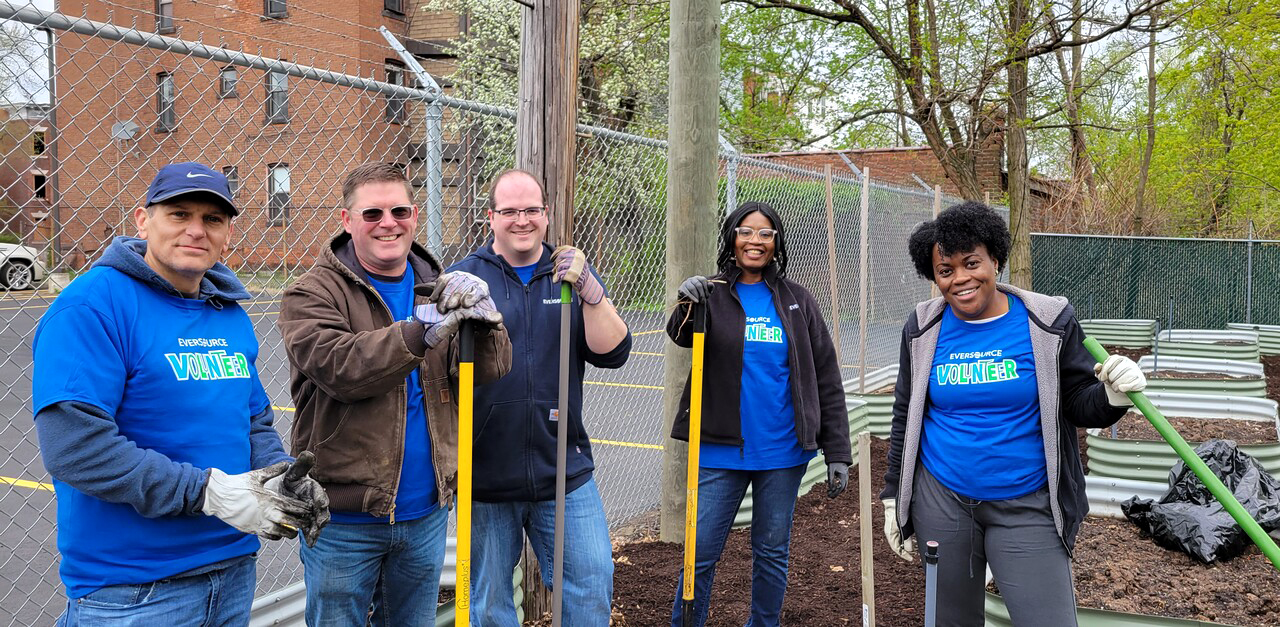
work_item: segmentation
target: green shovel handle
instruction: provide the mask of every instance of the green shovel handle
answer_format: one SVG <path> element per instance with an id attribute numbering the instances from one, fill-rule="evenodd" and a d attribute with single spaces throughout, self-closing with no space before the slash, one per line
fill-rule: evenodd
<path id="1" fill-rule="evenodd" d="M 1275 542 L 1248 513 L 1231 492 L 1197 455 L 1190 446 L 1142 392 L 1127 392 L 1129 398 L 1183 461 L 1206 486 L 1214 497 L 1236 521 L 1276 568 L 1280 572 L 1280 549 Z M 1092 337 L 1086 337 L 1083 342 L 1084 346 L 1099 363 L 1103 363 L 1109 356 L 1104 347 Z"/>

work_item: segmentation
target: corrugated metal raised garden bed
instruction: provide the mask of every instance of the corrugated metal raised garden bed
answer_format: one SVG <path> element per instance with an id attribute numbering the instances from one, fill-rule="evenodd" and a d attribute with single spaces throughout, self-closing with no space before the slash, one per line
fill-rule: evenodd
<path id="1" fill-rule="evenodd" d="M 1147 378 L 1147 391 L 1258 397 L 1266 396 L 1266 381 L 1263 364 L 1256 362 L 1160 355 L 1158 359 L 1150 355 L 1140 357 L 1138 363 Z"/>
<path id="2" fill-rule="evenodd" d="M 863 382 L 857 377 L 845 381 L 844 386 L 847 398 L 860 400 L 866 403 L 868 424 L 868 428 L 873 435 L 883 438 L 889 437 L 892 420 L 893 388 L 898 376 L 898 364 L 892 364 L 867 373 Z"/>
<path id="3" fill-rule="evenodd" d="M 1228 323 L 1227 328 L 1235 330 L 1244 330 L 1256 332 L 1259 337 L 1259 343 L 1261 354 L 1266 355 L 1280 355 L 1280 325 L 1265 325 L 1246 323 Z"/>
<path id="4" fill-rule="evenodd" d="M 1258 333 L 1252 331 L 1234 330 L 1212 330 L 1196 329 L 1194 330 L 1171 330 L 1161 331 L 1157 336 L 1158 354 L 1162 356 L 1177 356 L 1250 361 L 1259 361 Z"/>
<path id="5" fill-rule="evenodd" d="M 1153 404 L 1172 421 L 1186 421 L 1183 428 L 1194 429 L 1197 425 L 1205 427 L 1199 434 L 1212 436 L 1214 427 L 1220 433 L 1256 433 L 1265 435 L 1261 443 L 1241 444 L 1240 449 L 1255 458 L 1273 475 L 1280 476 L 1280 436 L 1277 432 L 1277 405 L 1275 401 L 1259 398 L 1153 392 L 1147 395 Z M 1172 448 L 1157 435 L 1143 416 L 1139 414 L 1125 417 L 1118 427 L 1121 437 L 1113 440 L 1108 429 L 1090 429 L 1087 438 L 1087 468 L 1090 475 L 1144 481 L 1165 482 L 1170 468 L 1179 460 Z M 1193 446 L 1202 441 L 1183 435 Z M 1127 434 L 1136 437 L 1122 437 Z"/>
<path id="6" fill-rule="evenodd" d="M 1105 346 L 1115 346 L 1129 348 L 1146 348 L 1152 346 L 1152 338 L 1155 333 L 1156 320 L 1131 319 L 1092 319 L 1079 321 L 1086 335 L 1093 337 Z"/>

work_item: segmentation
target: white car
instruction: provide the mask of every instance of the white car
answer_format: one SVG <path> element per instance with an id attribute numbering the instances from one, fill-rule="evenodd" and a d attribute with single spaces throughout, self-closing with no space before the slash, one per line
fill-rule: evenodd
<path id="1" fill-rule="evenodd" d="M 0 243 L 0 284 L 11 290 L 25 290 L 30 289 L 45 278 L 47 269 L 36 249 L 26 246 L 4 243 Z"/>

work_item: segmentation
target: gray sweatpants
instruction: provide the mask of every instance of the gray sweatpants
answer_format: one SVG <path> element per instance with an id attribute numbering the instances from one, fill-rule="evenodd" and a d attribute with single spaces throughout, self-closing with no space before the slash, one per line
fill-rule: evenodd
<path id="1" fill-rule="evenodd" d="M 989 563 L 1014 626 L 1055 627 L 1073 627 L 1077 626 L 1070 558 L 1056 530 L 1051 513 L 1047 487 L 1019 498 L 999 501 L 978 501 L 958 495 L 940 483 L 920 464 L 917 468 L 910 512 L 918 547 L 931 540 L 939 542 L 937 617 L 937 627 L 982 627 L 986 567 Z"/>

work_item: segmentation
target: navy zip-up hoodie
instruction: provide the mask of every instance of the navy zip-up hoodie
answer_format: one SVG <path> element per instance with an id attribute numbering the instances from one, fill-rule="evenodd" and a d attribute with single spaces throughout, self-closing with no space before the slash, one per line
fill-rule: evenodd
<path id="1" fill-rule="evenodd" d="M 524 285 L 509 263 L 493 251 L 492 240 L 447 270 L 469 272 L 487 281 L 492 298 L 503 316 L 512 347 L 512 360 L 510 372 L 493 383 L 477 386 L 474 401 L 473 499 L 484 502 L 542 501 L 555 499 L 556 453 L 556 425 L 552 413 L 558 406 L 560 335 L 560 284 L 552 281 L 551 247 L 544 243 L 542 254 L 529 285 Z M 619 368 L 626 363 L 633 342 L 630 333 L 607 354 L 595 354 L 586 345 L 581 303 L 574 291 L 571 307 L 570 373 L 566 489 L 569 493 L 589 480 L 594 467 L 590 442 L 582 420 L 582 394 L 585 363 L 602 368 Z"/>

